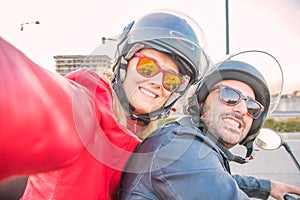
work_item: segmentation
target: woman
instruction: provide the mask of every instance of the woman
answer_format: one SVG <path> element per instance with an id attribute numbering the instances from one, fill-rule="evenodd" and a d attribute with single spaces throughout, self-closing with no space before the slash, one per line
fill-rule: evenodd
<path id="1" fill-rule="evenodd" d="M 122 170 L 131 153 L 142 138 L 146 136 L 150 125 L 152 121 L 164 118 L 168 115 L 172 106 L 182 96 L 189 86 L 199 80 L 209 65 L 209 61 L 202 47 L 202 31 L 194 27 L 194 22 L 182 13 L 170 11 L 158 11 L 144 16 L 135 22 L 128 25 L 118 39 L 118 53 L 114 66 L 114 74 L 111 82 L 112 90 L 109 82 L 88 69 L 81 69 L 64 77 L 47 71 L 36 65 L 15 48 L 4 40 L 0 39 L 0 122 L 0 158 L 0 180 L 16 174 L 34 174 L 29 177 L 25 192 L 22 199 L 111 199 L 115 198 Z"/>

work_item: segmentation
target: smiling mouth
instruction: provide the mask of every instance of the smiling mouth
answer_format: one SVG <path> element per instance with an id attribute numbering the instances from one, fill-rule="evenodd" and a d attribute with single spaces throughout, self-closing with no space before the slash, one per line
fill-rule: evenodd
<path id="1" fill-rule="evenodd" d="M 226 118 L 225 118 L 222 120 L 231 126 L 237 128 L 241 128 L 241 124 L 238 122 L 232 119 Z"/>
<path id="2" fill-rule="evenodd" d="M 150 91 L 143 88 L 140 88 L 141 93 L 142 93 L 152 98 L 156 98 L 157 96 L 157 95 L 151 92 Z"/>

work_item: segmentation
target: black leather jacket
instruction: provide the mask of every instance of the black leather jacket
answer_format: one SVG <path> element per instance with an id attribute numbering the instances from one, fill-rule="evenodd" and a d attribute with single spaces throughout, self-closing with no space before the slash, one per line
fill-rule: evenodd
<path id="1" fill-rule="evenodd" d="M 248 199 L 252 197 L 264 199 L 268 198 L 270 190 L 270 181 L 247 176 L 231 175 L 228 160 L 226 156 L 216 144 L 208 137 L 204 135 L 200 129 L 194 127 L 189 117 L 185 117 L 179 120 L 169 123 L 154 132 L 138 146 L 128 163 L 124 171 L 120 186 L 119 194 L 119 198 L 123 200 L 126 199 L 182 199 L 229 200 L 235 200 Z"/>

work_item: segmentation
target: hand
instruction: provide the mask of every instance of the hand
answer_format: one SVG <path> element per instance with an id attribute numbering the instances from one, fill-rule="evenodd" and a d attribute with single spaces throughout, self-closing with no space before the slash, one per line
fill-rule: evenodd
<path id="1" fill-rule="evenodd" d="M 278 182 L 271 180 L 271 188 L 270 195 L 274 198 L 278 200 L 285 200 L 284 197 L 284 195 L 289 194 L 295 194 L 300 196 L 300 188 L 292 185 L 289 185 L 284 183 Z"/>

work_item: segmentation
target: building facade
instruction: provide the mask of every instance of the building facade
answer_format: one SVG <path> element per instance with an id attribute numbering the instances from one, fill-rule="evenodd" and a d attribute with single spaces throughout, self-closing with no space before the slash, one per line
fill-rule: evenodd
<path id="1" fill-rule="evenodd" d="M 89 68 L 97 73 L 99 73 L 102 71 L 110 68 L 111 62 L 112 59 L 109 56 L 105 55 L 56 55 L 58 56 L 54 56 L 55 64 L 55 68 L 56 72 L 57 72 L 63 76 L 64 76 L 69 73 L 78 69 L 86 67 Z"/>

